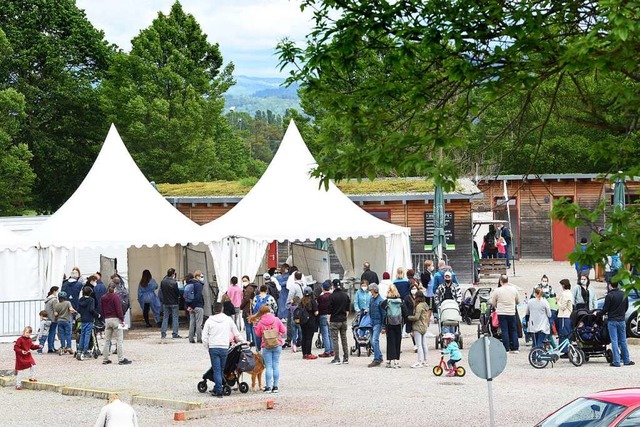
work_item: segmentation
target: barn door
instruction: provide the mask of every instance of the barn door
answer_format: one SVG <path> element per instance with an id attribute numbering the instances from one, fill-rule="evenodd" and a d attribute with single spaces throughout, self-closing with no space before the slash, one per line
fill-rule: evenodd
<path id="1" fill-rule="evenodd" d="M 574 249 L 576 244 L 575 229 L 569 227 L 562 222 L 555 219 L 554 218 L 552 226 L 552 235 L 553 257 L 553 261 L 568 261 L 568 256 Z M 573 203 L 573 198 L 568 197 L 568 203 Z"/>

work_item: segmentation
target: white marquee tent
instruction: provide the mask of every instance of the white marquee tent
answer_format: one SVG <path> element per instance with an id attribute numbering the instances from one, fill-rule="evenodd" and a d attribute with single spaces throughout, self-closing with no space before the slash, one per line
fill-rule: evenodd
<path id="1" fill-rule="evenodd" d="M 202 227 L 202 240 L 209 241 L 221 295 L 225 291 L 231 276 L 252 275 L 257 271 L 267 246 L 272 241 L 302 241 L 318 239 L 331 239 L 337 255 L 345 270 L 345 277 L 355 277 L 355 267 L 368 260 L 374 269 L 393 272 L 398 267 L 411 266 L 410 244 L 409 239 L 410 229 L 398 226 L 376 218 L 356 205 L 331 182 L 328 189 L 320 186 L 320 180 L 309 175 L 317 165 L 292 120 L 277 152 L 260 180 L 238 204 L 223 216 Z"/>
<path id="2" fill-rule="evenodd" d="M 25 286 L 25 278 L 37 278 L 39 273 L 39 255 L 36 241 L 31 241 L 27 238 L 0 226 L 0 270 L 2 273 L 0 276 L 0 301 L 12 301 L 34 299 L 42 297 L 36 288 Z"/>

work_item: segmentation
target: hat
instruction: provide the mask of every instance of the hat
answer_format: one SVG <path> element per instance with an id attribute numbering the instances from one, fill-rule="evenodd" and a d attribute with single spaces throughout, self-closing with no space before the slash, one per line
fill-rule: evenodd
<path id="1" fill-rule="evenodd" d="M 559 282 L 563 287 L 566 286 L 570 286 L 570 281 L 567 279 L 563 279 Z"/>
<path id="2" fill-rule="evenodd" d="M 326 290 L 330 289 L 332 284 L 331 283 L 329 280 L 326 280 L 326 281 L 322 283 L 322 288 Z"/>
<path id="3" fill-rule="evenodd" d="M 444 273 L 444 277 L 448 276 L 451 277 L 452 275 L 453 274 L 449 271 L 447 271 Z"/>
<path id="4" fill-rule="evenodd" d="M 371 283 L 370 285 L 369 283 L 368 289 L 369 291 L 373 291 L 377 292 L 379 291 L 378 286 L 376 283 Z"/>
<path id="5" fill-rule="evenodd" d="M 271 278 L 270 274 L 268 273 L 264 273 L 263 275 L 263 279 L 267 280 Z"/>
<path id="6" fill-rule="evenodd" d="M 313 291 L 311 287 L 308 286 L 304 288 L 303 292 L 303 296 L 309 296 L 313 294 Z"/>
<path id="7" fill-rule="evenodd" d="M 66 292 L 64 291 L 62 291 L 58 293 L 58 298 L 60 298 L 67 299 L 67 295 L 68 296 Z"/>
<path id="8" fill-rule="evenodd" d="M 333 279 L 332 283 L 335 288 L 340 288 L 342 287 L 341 283 L 339 279 Z"/>
<path id="9" fill-rule="evenodd" d="M 390 279 L 390 274 L 388 272 L 384 272 L 382 276 L 383 280 L 386 280 Z"/>

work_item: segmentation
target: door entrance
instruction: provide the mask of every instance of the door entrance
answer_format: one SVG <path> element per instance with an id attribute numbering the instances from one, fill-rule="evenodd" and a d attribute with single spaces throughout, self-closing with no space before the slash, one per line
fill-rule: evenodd
<path id="1" fill-rule="evenodd" d="M 569 227 L 562 222 L 554 219 L 552 225 L 552 235 L 553 257 L 553 261 L 568 261 L 568 256 L 574 249 L 576 244 L 575 229 Z M 573 203 L 573 198 L 566 198 L 569 199 L 567 203 Z"/>

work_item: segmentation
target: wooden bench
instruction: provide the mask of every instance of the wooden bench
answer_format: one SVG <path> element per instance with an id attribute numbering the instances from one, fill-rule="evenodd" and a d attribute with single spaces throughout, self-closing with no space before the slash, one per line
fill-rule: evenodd
<path id="1" fill-rule="evenodd" d="M 480 261 L 480 267 L 479 274 L 486 276 L 493 275 L 499 275 L 506 274 L 507 271 L 506 258 L 481 258 Z"/>

